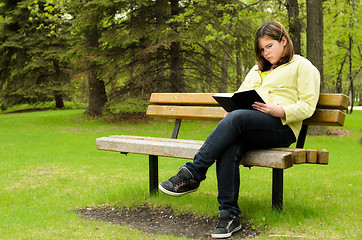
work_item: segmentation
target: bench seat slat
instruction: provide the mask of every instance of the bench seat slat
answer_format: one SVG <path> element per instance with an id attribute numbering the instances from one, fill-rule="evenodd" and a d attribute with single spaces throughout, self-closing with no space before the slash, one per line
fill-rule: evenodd
<path id="1" fill-rule="evenodd" d="M 268 150 L 262 149 L 264 150 L 258 150 L 248 151 L 242 159 L 240 163 L 240 164 L 245 166 L 246 167 L 251 166 L 266 167 L 280 169 L 285 169 L 289 168 L 293 166 L 293 158 L 292 153 L 291 153 L 287 151 L 278 151 Z"/>
<path id="2" fill-rule="evenodd" d="M 161 139 L 156 140 L 151 138 L 138 139 L 133 136 L 131 138 L 121 137 L 116 137 L 104 137 L 96 139 L 97 149 L 100 150 L 112 151 L 124 153 L 130 153 L 148 155 L 186 159 L 192 159 L 202 145 L 203 141 L 195 141 L 191 144 L 188 140 L 168 141 L 171 139 L 165 139 L 167 141 L 160 141 L 164 139 Z M 248 152 L 243 158 L 240 164 L 248 166 L 254 166 L 274 168 L 285 169 L 293 166 L 292 154 L 290 152 L 276 151 L 257 150 Z"/>
<path id="3" fill-rule="evenodd" d="M 329 152 L 326 150 L 302 149 L 300 148 L 272 148 L 269 150 L 280 151 L 284 151 L 291 152 L 293 156 L 293 163 L 296 164 L 308 163 L 313 164 L 320 164 L 327 165 L 328 163 L 329 156 Z"/>
<path id="4" fill-rule="evenodd" d="M 96 139 L 97 149 L 102 150 L 149 155 L 187 159 L 192 159 L 203 143 L 203 141 L 178 139 L 158 138 L 122 135 L 115 135 L 108 137 L 104 137 Z M 295 164 L 305 163 L 328 164 L 328 152 L 324 150 L 320 151 L 314 150 L 290 148 L 274 148 L 272 149 L 268 149 L 249 151 L 243 158 L 240 164 L 247 166 L 254 166 L 275 168 L 284 169 L 291 167 Z"/>
<path id="5" fill-rule="evenodd" d="M 328 164 L 329 151 L 325 150 L 304 149 L 298 148 L 272 148 L 263 150 L 264 151 L 270 150 L 275 151 L 281 151 L 288 152 L 292 153 L 293 160 L 293 164 L 311 163 L 322 164 Z M 194 140 L 176 139 L 163 138 L 151 137 L 140 136 L 122 135 L 112 135 L 108 138 L 116 138 L 129 139 L 140 140 L 151 141 L 168 142 L 179 143 L 194 144 L 200 146 L 203 144 L 203 141 Z M 192 159 L 194 155 L 190 155 L 190 158 L 185 159 Z"/>
<path id="6" fill-rule="evenodd" d="M 169 138 L 148 137 L 142 136 L 121 135 L 111 135 L 110 138 L 114 138 L 133 139 L 139 140 L 156 141 L 165 142 L 182 143 L 202 145 L 203 143 L 203 141 L 195 140 L 175 139 Z"/>
<path id="7" fill-rule="evenodd" d="M 102 150 L 115 151 L 125 153 L 132 153 L 148 155 L 153 155 L 157 156 L 177 158 L 188 159 L 192 159 L 198 150 L 201 146 L 203 142 L 201 140 L 199 144 L 195 143 L 197 142 L 191 143 L 179 141 L 178 142 L 166 141 L 155 141 L 151 139 L 142 139 L 127 138 L 104 137 L 96 139 L 97 149 Z"/>
<path id="8" fill-rule="evenodd" d="M 306 161 L 307 156 L 306 149 L 296 148 L 271 148 L 271 150 L 278 151 L 287 151 L 291 153 L 292 153 L 293 159 L 293 164 L 298 164 L 305 163 Z"/>

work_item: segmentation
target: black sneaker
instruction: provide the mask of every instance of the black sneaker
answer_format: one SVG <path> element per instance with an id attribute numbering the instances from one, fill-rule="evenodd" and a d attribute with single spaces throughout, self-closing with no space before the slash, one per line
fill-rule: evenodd
<path id="1" fill-rule="evenodd" d="M 218 217 L 218 221 L 216 226 L 211 235 L 213 239 L 214 238 L 226 238 L 231 237 L 232 233 L 233 233 L 241 229 L 241 224 L 240 219 L 239 217 L 225 211 L 221 211 Z"/>
<path id="2" fill-rule="evenodd" d="M 166 194 L 173 196 L 180 196 L 197 190 L 200 184 L 200 183 L 196 181 L 191 173 L 185 166 L 181 166 L 178 173 L 174 176 L 163 182 L 159 184 L 159 189 Z"/>

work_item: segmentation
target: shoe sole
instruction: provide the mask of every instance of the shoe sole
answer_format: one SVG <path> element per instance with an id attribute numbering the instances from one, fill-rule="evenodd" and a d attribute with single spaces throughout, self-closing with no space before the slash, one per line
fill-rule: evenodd
<path id="1" fill-rule="evenodd" d="M 223 234 L 211 234 L 211 237 L 214 238 L 227 238 L 231 237 L 232 234 L 238 231 L 242 228 L 241 223 L 239 226 L 235 228 L 232 232 Z"/>
<path id="2" fill-rule="evenodd" d="M 158 187 L 163 193 L 164 193 L 171 196 L 175 196 L 178 197 L 189 193 L 194 192 L 198 190 L 198 188 L 184 192 L 180 193 L 172 192 L 162 187 L 160 183 Z"/>

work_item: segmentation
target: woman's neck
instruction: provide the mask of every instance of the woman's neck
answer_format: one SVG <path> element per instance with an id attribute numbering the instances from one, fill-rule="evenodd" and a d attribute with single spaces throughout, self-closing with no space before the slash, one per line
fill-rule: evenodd
<path id="1" fill-rule="evenodd" d="M 275 65 L 272 65 L 268 71 L 267 69 L 267 72 L 271 72 L 277 67 L 279 66 Z"/>

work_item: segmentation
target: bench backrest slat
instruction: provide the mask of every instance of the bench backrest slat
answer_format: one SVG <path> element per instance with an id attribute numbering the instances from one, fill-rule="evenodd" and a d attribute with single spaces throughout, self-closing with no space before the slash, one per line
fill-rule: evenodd
<path id="1" fill-rule="evenodd" d="M 206 106 L 211 105 L 218 106 L 218 104 L 213 98 L 214 93 L 153 93 L 151 96 L 150 100 L 150 104 L 165 105 L 183 105 L 188 106 L 186 105 Z"/>
<path id="2" fill-rule="evenodd" d="M 159 105 L 149 105 L 147 112 L 147 115 L 152 117 L 159 118 L 179 119 L 202 120 L 210 120 L 210 121 L 214 120 L 218 121 L 222 119 L 225 113 L 224 109 L 220 107 L 197 106 L 193 106 Z"/>
<path id="3" fill-rule="evenodd" d="M 157 118 L 183 119 L 204 120 L 219 120 L 223 118 L 225 112 L 212 97 L 215 93 L 152 93 L 150 100 L 150 105 L 148 106 L 147 115 Z M 316 125 L 339 126 L 343 126 L 345 118 L 344 110 L 348 109 L 348 96 L 341 94 L 321 94 L 319 100 L 316 111 L 312 117 L 304 121 L 304 125 Z"/>
<path id="4" fill-rule="evenodd" d="M 319 100 L 317 105 L 317 109 L 318 108 L 335 109 L 346 110 L 348 109 L 349 99 L 346 95 L 342 94 L 320 94 Z"/>
<path id="5" fill-rule="evenodd" d="M 344 126 L 345 114 L 343 111 L 335 109 L 317 109 L 311 118 L 304 120 L 303 124 L 306 125 L 316 125 L 335 126 Z"/>

